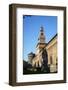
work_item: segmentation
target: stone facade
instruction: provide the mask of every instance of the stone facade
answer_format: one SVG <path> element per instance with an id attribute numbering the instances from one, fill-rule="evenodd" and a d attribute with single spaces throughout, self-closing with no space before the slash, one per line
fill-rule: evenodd
<path id="1" fill-rule="evenodd" d="M 28 54 L 28 59 L 30 64 L 32 64 L 32 67 L 39 68 L 37 67 L 41 68 L 41 69 L 46 67 L 46 71 L 47 71 L 49 67 L 51 73 L 52 72 L 57 72 L 57 34 L 47 43 L 46 44 L 46 39 L 44 34 L 44 30 L 43 27 L 41 27 L 40 32 L 39 38 L 38 39 L 38 43 L 36 47 L 36 53 L 35 54 L 33 53 Z"/>
<path id="2" fill-rule="evenodd" d="M 55 35 L 52 39 L 47 45 L 46 48 L 48 55 L 48 64 L 50 67 L 50 71 L 53 72 L 57 72 L 57 35 Z"/>

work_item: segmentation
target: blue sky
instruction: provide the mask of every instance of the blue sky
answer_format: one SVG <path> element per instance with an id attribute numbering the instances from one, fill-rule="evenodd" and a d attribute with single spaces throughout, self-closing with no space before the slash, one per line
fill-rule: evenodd
<path id="1" fill-rule="evenodd" d="M 46 39 L 46 43 L 51 40 L 51 39 L 57 32 L 57 16 L 32 16 L 34 15 L 30 16 L 24 15 L 23 18 L 24 32 L 24 52 L 23 50 L 24 54 L 23 53 L 24 57 L 24 60 L 28 60 L 28 55 L 27 57 L 28 53 L 33 52 L 35 53 L 36 49 L 36 46 L 38 42 L 39 33 L 40 31 L 40 27 L 43 26 L 44 30 L 45 37 Z"/>

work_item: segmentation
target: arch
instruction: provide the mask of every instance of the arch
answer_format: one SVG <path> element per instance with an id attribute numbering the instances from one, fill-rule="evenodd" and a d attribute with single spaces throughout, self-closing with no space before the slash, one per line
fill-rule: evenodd
<path id="1" fill-rule="evenodd" d="M 36 67 L 36 63 L 35 61 L 34 67 Z"/>
<path id="2" fill-rule="evenodd" d="M 53 59 L 51 55 L 50 58 L 50 64 L 53 64 Z"/>
<path id="3" fill-rule="evenodd" d="M 42 56 L 44 66 L 45 65 L 47 65 L 48 61 L 48 54 L 46 50 L 47 49 L 43 49 Z"/>

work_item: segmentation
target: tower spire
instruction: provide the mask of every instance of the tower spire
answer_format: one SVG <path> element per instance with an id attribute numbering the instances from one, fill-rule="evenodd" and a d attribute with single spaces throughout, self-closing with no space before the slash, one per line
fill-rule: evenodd
<path id="1" fill-rule="evenodd" d="M 40 29 L 40 34 L 38 39 L 38 43 L 45 43 L 45 40 L 44 29 L 42 25 Z"/>
<path id="2" fill-rule="evenodd" d="M 43 26 L 41 26 L 40 29 L 41 33 L 44 29 Z"/>
<path id="3" fill-rule="evenodd" d="M 36 54 L 38 54 L 41 49 L 42 51 L 43 47 L 44 49 L 46 45 L 45 40 L 44 29 L 41 25 L 40 32 L 40 34 L 38 39 L 38 43 L 36 47 Z"/>

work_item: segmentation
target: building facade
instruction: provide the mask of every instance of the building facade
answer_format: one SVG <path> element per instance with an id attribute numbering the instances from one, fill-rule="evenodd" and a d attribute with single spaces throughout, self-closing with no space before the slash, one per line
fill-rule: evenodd
<path id="1" fill-rule="evenodd" d="M 36 48 L 36 53 L 35 54 L 31 52 L 31 53 L 28 54 L 28 61 L 32 66 L 33 67 L 38 68 L 42 68 L 40 69 L 46 71 L 50 70 L 50 72 L 57 72 L 58 65 L 57 64 L 58 60 L 57 62 L 57 33 L 47 44 L 46 41 L 46 36 L 44 34 L 44 29 L 42 26 L 40 29 L 40 32 L 37 45 Z"/>

